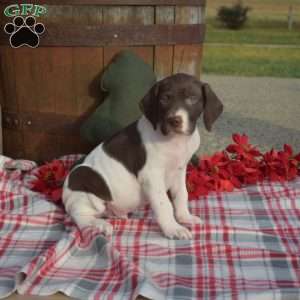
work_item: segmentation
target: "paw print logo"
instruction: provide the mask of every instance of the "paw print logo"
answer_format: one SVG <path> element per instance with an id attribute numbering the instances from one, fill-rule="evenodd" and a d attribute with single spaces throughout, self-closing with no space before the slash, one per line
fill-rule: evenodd
<path id="1" fill-rule="evenodd" d="M 41 23 L 36 23 L 34 16 L 28 16 L 24 21 L 24 18 L 20 16 L 16 16 L 11 23 L 7 23 L 4 28 L 5 32 L 10 35 L 10 43 L 13 48 L 18 48 L 24 45 L 34 48 L 38 47 L 39 43 L 39 37 L 45 30 L 45 26 Z"/>

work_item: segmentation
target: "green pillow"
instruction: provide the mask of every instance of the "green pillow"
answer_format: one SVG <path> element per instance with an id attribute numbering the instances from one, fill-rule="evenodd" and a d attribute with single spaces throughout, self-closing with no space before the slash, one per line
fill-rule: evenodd
<path id="1" fill-rule="evenodd" d="M 141 115 L 139 108 L 139 102 L 156 81 L 155 75 L 151 67 L 131 51 L 126 50 L 119 53 L 104 72 L 101 79 L 101 87 L 103 91 L 107 91 L 108 95 L 104 100 L 103 104 L 101 104 L 83 124 L 81 128 L 81 136 L 94 145 L 98 144 L 104 139 L 109 137 L 135 120 Z"/>

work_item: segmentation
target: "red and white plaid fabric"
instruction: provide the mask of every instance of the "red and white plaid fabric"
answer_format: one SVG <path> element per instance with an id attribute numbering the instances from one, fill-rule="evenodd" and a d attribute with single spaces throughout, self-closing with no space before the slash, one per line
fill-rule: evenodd
<path id="1" fill-rule="evenodd" d="M 191 227 L 195 238 L 191 241 L 179 240 L 169 240 L 163 236 L 148 206 L 132 214 L 128 220 L 110 219 L 109 222 L 114 225 L 114 235 L 108 239 L 92 228 L 88 228 L 81 234 L 62 208 L 49 201 L 43 195 L 33 192 L 26 188 L 31 171 L 7 170 L 1 168 L 0 174 L 0 298 L 6 297 L 17 290 L 20 294 L 50 295 L 60 291 L 72 297 L 82 299 L 132 299 L 140 294 L 155 300 L 211 299 L 300 299 L 300 178 L 292 182 L 284 183 L 274 183 L 266 182 L 229 193 L 214 194 L 190 201 L 190 206 L 193 213 L 203 218 L 204 224 Z M 77 156 L 64 157 L 65 162 L 71 164 Z"/>

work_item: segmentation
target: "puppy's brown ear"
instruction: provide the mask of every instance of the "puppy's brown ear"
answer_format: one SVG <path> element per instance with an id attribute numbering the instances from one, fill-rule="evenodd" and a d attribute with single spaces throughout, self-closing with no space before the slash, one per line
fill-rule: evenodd
<path id="1" fill-rule="evenodd" d="M 158 106 L 158 97 L 159 83 L 156 83 L 148 92 L 140 102 L 139 106 L 141 110 L 146 117 L 151 123 L 153 127 L 155 131 L 157 126 L 158 120 L 158 115 L 159 111 Z"/>
<path id="2" fill-rule="evenodd" d="M 202 90 L 204 101 L 204 118 L 203 116 L 205 126 L 208 131 L 211 131 L 213 123 L 214 123 L 221 114 L 223 111 L 223 105 L 219 98 L 216 95 L 212 90 L 210 86 L 206 83 L 202 83 Z"/>

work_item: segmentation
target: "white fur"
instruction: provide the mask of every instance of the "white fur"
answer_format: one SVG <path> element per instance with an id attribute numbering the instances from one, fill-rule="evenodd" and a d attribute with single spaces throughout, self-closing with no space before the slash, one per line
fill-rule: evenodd
<path id="1" fill-rule="evenodd" d="M 181 129 L 183 133 L 188 133 L 189 126 L 188 113 L 185 109 L 181 108 L 179 109 L 175 112 L 175 116 L 177 116 L 181 117 L 182 123 Z"/>
<path id="2" fill-rule="evenodd" d="M 185 223 L 200 222 L 199 218 L 191 215 L 188 210 L 188 197 L 185 182 L 186 166 L 192 155 L 200 145 L 200 138 L 197 128 L 191 136 L 177 134 L 170 136 L 164 136 L 158 129 L 154 130 L 151 124 L 145 117 L 141 117 L 138 122 L 138 130 L 141 136 L 142 141 L 146 150 L 146 162 L 143 168 L 139 172 L 137 177 L 131 173 L 119 162 L 107 155 L 103 149 L 101 144 L 92 151 L 86 158 L 83 164 L 92 168 L 102 175 L 109 187 L 113 200 L 110 202 L 106 202 L 89 193 L 73 191 L 68 188 L 68 178 L 65 182 L 63 192 L 63 201 L 67 211 L 72 217 L 76 224 L 81 228 L 88 225 L 97 226 L 100 230 L 106 234 L 111 234 L 112 230 L 111 225 L 99 217 L 104 215 L 108 208 L 120 217 L 126 217 L 128 213 L 149 201 L 159 224 L 165 235 L 170 238 L 177 238 L 188 239 L 192 238 L 191 232 L 185 227 L 177 222 Z M 167 195 L 169 189 L 174 199 L 172 205 Z"/>

